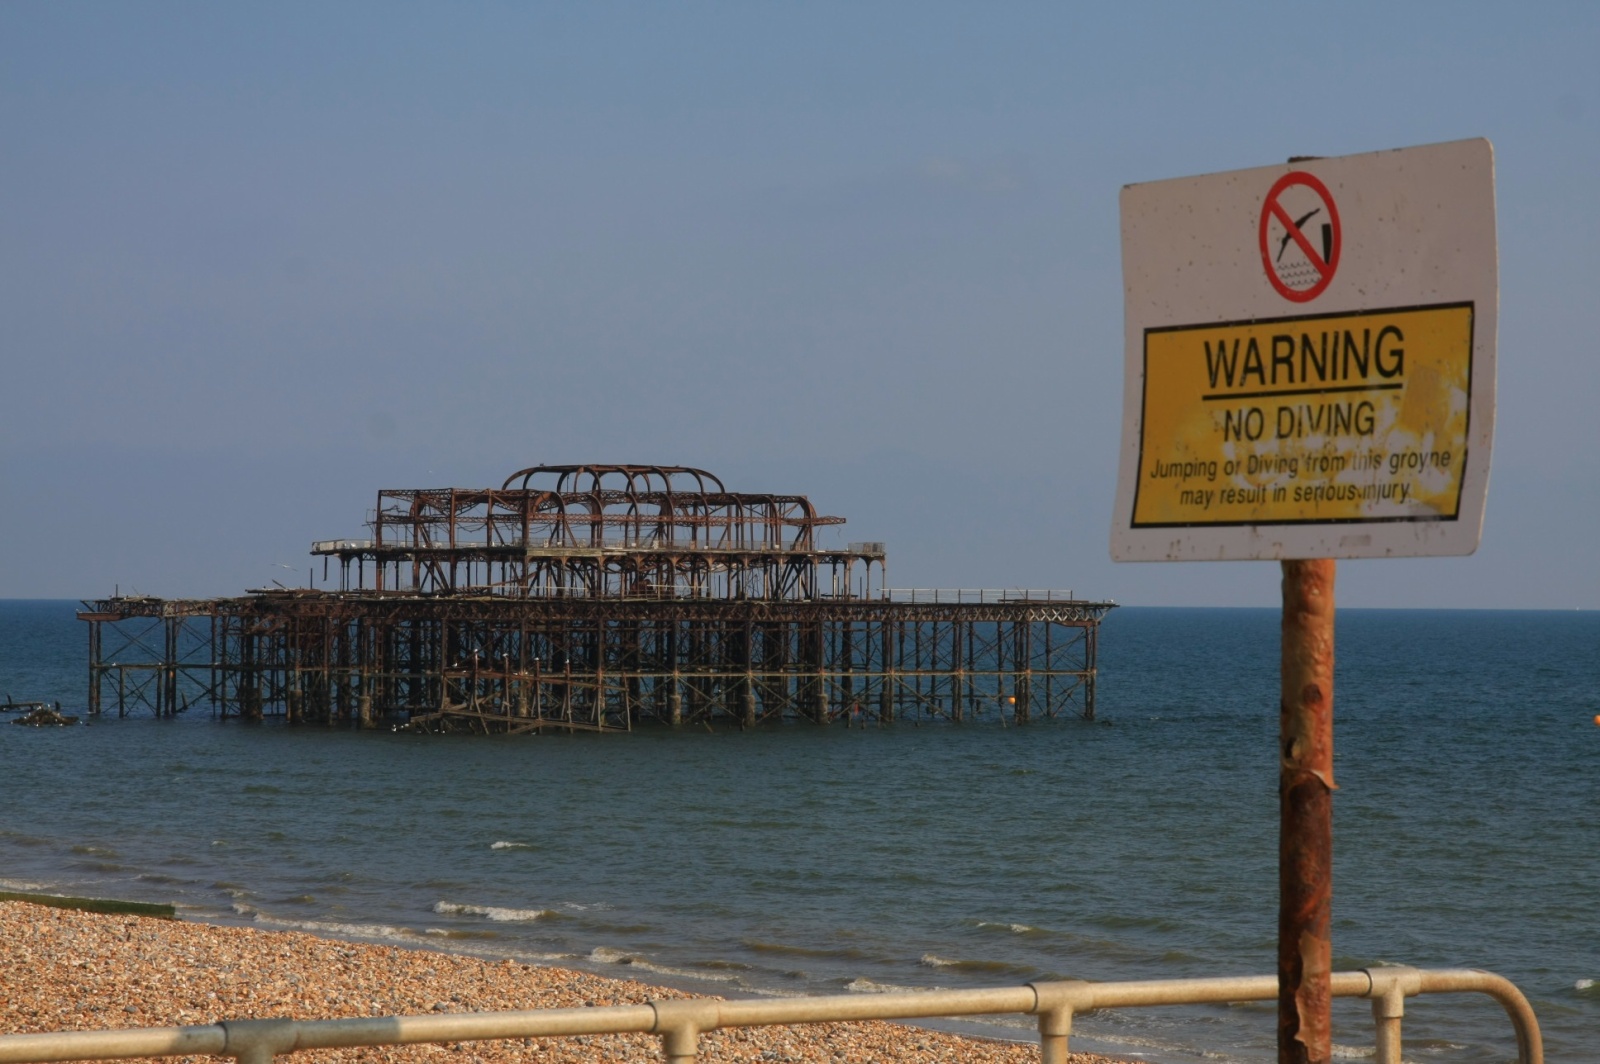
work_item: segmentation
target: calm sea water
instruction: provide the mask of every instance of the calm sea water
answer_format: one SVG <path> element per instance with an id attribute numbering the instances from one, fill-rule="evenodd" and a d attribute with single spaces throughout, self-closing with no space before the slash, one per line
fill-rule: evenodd
<path id="1" fill-rule="evenodd" d="M 0 886 L 175 902 L 186 917 L 560 963 L 722 993 L 805 993 L 1010 984 L 1051 975 L 1104 980 L 1273 972 L 1276 930 L 1276 610 L 1119 609 L 1103 627 L 1099 723 L 820 729 L 793 725 L 754 733 L 658 730 L 624 736 L 428 737 L 213 723 L 200 709 L 177 721 L 104 719 L 72 730 L 0 726 L 6 816 L 0 820 Z M 1600 1036 L 1600 687 L 1600 613 L 1343 611 L 1338 617 L 1335 953 L 1339 969 L 1388 963 L 1493 969 L 1515 980 L 1535 1003 L 1552 1061 L 1593 1059 Z M 1075 1044 L 1165 1062 L 1273 1059 L 1274 1006 L 1097 1012 L 1078 1021 Z M 67 602 L 0 602 L 0 693 L 84 707 L 86 636 Z M 1430 996 L 1407 1006 L 1407 1060 L 1479 1062 L 1515 1059 L 1509 1024 L 1489 998 Z M 1342 1002 L 1334 1013 L 1339 1054 L 1358 1059 L 1372 1042 L 1367 1004 Z M 1030 1037 L 1021 1020 L 981 1028 L 996 1036 Z"/>

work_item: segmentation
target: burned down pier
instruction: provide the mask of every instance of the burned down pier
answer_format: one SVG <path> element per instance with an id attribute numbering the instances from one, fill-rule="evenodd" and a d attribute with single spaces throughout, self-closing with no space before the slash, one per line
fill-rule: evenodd
<path id="1" fill-rule="evenodd" d="M 627 730 L 649 722 L 669 725 L 990 720 L 1009 724 L 1072 716 L 1094 719 L 1098 626 L 1112 605 L 1056 591 L 891 589 L 882 542 L 821 546 L 818 531 L 845 519 L 819 515 L 806 496 L 731 492 L 705 470 L 670 466 L 574 465 L 520 469 L 497 488 L 380 490 L 368 538 L 316 541 L 324 587 L 255 589 L 240 597 L 198 600 L 116 597 L 82 603 L 89 636 L 89 712 L 169 716 L 201 708 L 219 717 L 320 725 L 502 733 L 550 729 Z"/>

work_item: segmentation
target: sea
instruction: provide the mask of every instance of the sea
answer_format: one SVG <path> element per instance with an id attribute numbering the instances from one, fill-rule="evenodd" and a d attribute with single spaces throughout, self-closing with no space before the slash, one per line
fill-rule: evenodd
<path id="1" fill-rule="evenodd" d="M 11 727 L 0 713 L 0 888 L 174 903 L 182 918 L 555 964 L 723 995 L 792 995 L 1011 985 L 1043 978 L 1122 980 L 1274 973 L 1276 952 L 1278 610 L 1123 607 L 1102 627 L 1097 721 L 867 726 L 654 729 L 615 735 L 433 736 L 214 721 L 202 706 L 173 721 L 105 716 L 74 728 Z M 1600 612 L 1341 610 L 1337 618 L 1333 943 L 1337 970 L 1388 964 L 1493 970 L 1514 980 L 1536 1007 L 1551 1062 L 1600 1059 Z M 1274 1060 L 1274 1003 L 1099 1011 L 1076 1020 L 1073 1046 L 1166 1064 Z M 87 635 L 71 601 L 0 601 L 0 693 L 85 712 Z M 1513 1030 L 1499 1006 L 1482 995 L 1430 995 L 1407 1003 L 1405 1059 L 1416 1062 L 1514 1061 Z M 1336 1058 L 1370 1058 L 1374 1036 L 1367 1002 L 1338 1001 L 1334 1013 Z M 1032 1039 L 1030 1023 L 1017 1016 L 961 1026 L 986 1037 Z"/>

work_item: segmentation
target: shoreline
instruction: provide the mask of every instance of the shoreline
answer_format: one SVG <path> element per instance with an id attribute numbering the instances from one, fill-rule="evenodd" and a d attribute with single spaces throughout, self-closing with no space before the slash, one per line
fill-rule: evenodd
<path id="1" fill-rule="evenodd" d="M 228 1019 L 265 1018 L 317 1019 L 615 1005 L 694 996 L 676 988 L 558 968 L 437 951 L 321 938 L 306 932 L 196 923 L 134 914 L 101 914 L 22 901 L 0 901 L 0 988 L 0 1034 L 209 1024 Z M 979 1064 L 1035 1064 L 1038 1044 L 981 1039 L 930 1028 L 878 1021 L 713 1031 L 701 1037 L 701 1060 L 823 1064 L 859 1061 L 958 1061 Z M 420 1064 L 456 1052 L 464 1064 L 607 1060 L 659 1062 L 661 1040 L 648 1034 L 302 1051 L 294 1059 L 321 1064 Z M 1073 1052 L 1071 1064 L 1129 1064 L 1111 1057 Z"/>

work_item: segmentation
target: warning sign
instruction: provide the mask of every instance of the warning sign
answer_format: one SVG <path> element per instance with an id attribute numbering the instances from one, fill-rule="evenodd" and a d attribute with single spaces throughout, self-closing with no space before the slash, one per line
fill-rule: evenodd
<path id="1" fill-rule="evenodd" d="M 1123 435 L 1110 551 L 1117 560 L 1186 560 L 1352 558 L 1470 554 L 1478 546 L 1488 486 L 1495 403 L 1498 295 L 1492 147 L 1481 139 L 1129 185 L 1121 193 L 1125 319 Z"/>
<path id="2" fill-rule="evenodd" d="M 1352 523 L 1456 518 L 1460 509 L 1463 471 L 1467 465 L 1472 382 L 1473 306 L 1459 304 L 1329 316 L 1147 330 L 1140 463 L 1132 523 L 1135 528 L 1340 521 Z"/>
<path id="3" fill-rule="evenodd" d="M 1260 248 L 1267 278 L 1282 297 L 1295 302 L 1310 302 L 1328 288 L 1338 266 L 1343 241 L 1337 204 L 1326 186 L 1312 174 L 1296 171 L 1281 176 L 1264 198 L 1259 225 Z"/>

